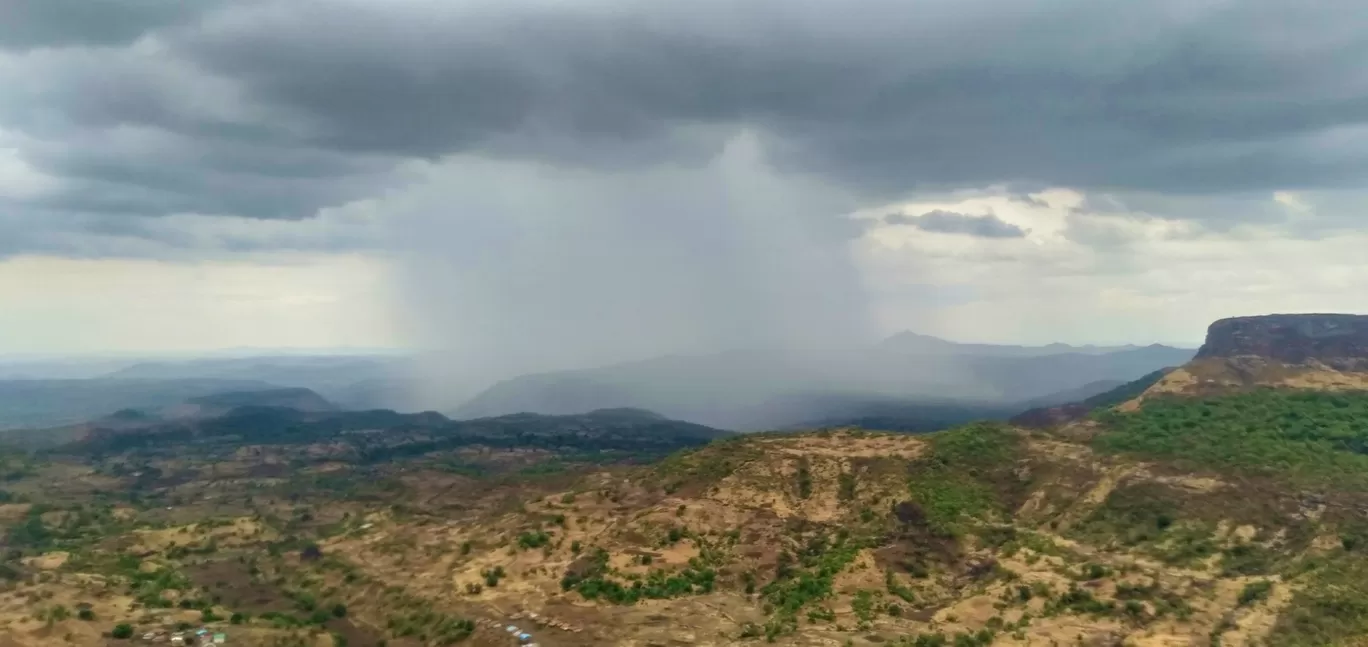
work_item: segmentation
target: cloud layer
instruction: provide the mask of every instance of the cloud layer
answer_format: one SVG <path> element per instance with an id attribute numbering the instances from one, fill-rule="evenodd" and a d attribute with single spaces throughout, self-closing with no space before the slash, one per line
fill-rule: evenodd
<path id="1" fill-rule="evenodd" d="M 759 343 L 830 343 L 864 334 L 865 289 L 886 290 L 895 263 L 852 264 L 851 250 L 870 255 L 868 230 L 888 235 L 878 218 L 846 219 L 843 214 L 899 211 L 905 235 L 933 235 L 939 253 L 1023 254 L 1051 271 L 1145 272 L 1139 256 L 1091 266 L 1080 257 L 1130 248 L 1154 226 L 1174 236 L 1241 238 L 1252 227 L 1294 240 L 1336 240 L 1360 225 L 1368 160 L 1368 28 L 1358 2 L 1331 0 L 1304 6 L 1266 0 L 1045 0 L 1026 6 L 1007 0 L 774 0 L 643 3 L 624 0 L 315 0 L 218 2 L 20 0 L 0 18 L 0 257 L 27 254 L 196 260 L 245 254 L 362 251 L 395 261 L 413 340 L 426 344 L 465 334 L 474 366 L 517 355 L 571 363 L 623 352 Z M 1010 217 L 1013 208 L 1050 209 L 1040 191 L 1057 186 L 1075 194 L 1067 248 L 1045 244 L 1051 229 Z M 949 287 L 918 291 L 912 304 L 969 298 Z M 1002 200 L 981 209 L 961 199 L 990 187 Z M 942 274 L 911 262 L 923 287 Z"/>
<path id="2" fill-rule="evenodd" d="M 889 214 L 885 219 L 888 223 L 898 225 L 909 225 L 930 232 L 967 235 L 985 238 L 1021 238 L 1027 235 L 1026 231 L 1018 226 L 1004 221 L 993 214 L 972 215 L 937 209 L 920 215 L 910 215 L 902 213 Z"/>
<path id="3" fill-rule="evenodd" d="M 1368 76 L 1360 64 L 1368 48 L 1357 3 L 1340 0 L 1298 8 L 1271 0 L 1106 2 L 1050 0 L 1024 11 L 1007 1 L 907 3 L 884 0 L 731 3 L 715 0 L 679 5 L 602 0 L 570 5 L 539 0 L 215 2 L 193 3 L 117 0 L 93 12 L 30 0 L 0 33 L 0 126 L 25 136 L 17 155 L 35 172 L 54 180 L 50 190 L 8 203 L 33 215 L 78 212 L 126 216 L 192 212 L 262 218 L 302 218 L 392 185 L 401 160 L 471 153 L 604 171 L 657 163 L 704 163 L 741 129 L 757 133 L 772 162 L 782 169 L 802 169 L 875 199 L 926 189 L 1003 184 L 1208 195 L 1234 192 L 1355 186 L 1364 174 Z"/>

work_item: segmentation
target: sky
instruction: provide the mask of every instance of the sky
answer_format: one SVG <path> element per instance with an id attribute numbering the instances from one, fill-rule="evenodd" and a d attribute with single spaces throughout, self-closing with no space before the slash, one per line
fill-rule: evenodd
<path id="1" fill-rule="evenodd" d="M 1368 17 L 1350 0 L 1301 4 L 1260 0 L 763 0 L 674 3 L 619 0 L 10 0 L 0 11 L 0 353 L 180 352 L 235 347 L 403 347 L 447 350 L 464 371 L 517 372 L 728 348 L 845 346 L 906 329 L 967 342 L 1196 343 L 1210 322 L 1223 316 L 1302 311 L 1368 312 L 1368 66 Z"/>

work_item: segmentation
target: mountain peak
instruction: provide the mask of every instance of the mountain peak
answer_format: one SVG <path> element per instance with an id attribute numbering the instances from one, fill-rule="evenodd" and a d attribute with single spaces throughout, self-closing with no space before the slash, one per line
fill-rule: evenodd
<path id="1" fill-rule="evenodd" d="M 1197 354 L 1198 359 L 1215 358 L 1256 357 L 1288 364 L 1300 365 L 1315 361 L 1340 370 L 1368 370 L 1368 316 L 1347 314 L 1274 314 L 1270 315 L 1226 318 L 1210 325 L 1205 342 Z"/>
<path id="2" fill-rule="evenodd" d="M 1135 408 L 1146 398 L 1161 395 L 1212 396 L 1263 388 L 1284 388 L 1308 390 L 1351 391 L 1368 390 L 1368 316 L 1345 314 L 1274 314 L 1220 319 L 1209 326 L 1205 342 L 1191 361 L 1166 375 L 1137 398 L 1125 404 L 1122 408 Z"/>

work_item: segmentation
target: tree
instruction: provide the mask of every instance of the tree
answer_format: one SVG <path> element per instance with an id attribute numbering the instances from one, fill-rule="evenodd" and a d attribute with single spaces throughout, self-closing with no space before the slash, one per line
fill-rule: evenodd
<path id="1" fill-rule="evenodd" d="M 347 607 L 341 603 L 336 603 L 332 608 L 332 615 L 338 618 L 342 618 L 346 617 L 347 613 Z"/>
<path id="2" fill-rule="evenodd" d="M 322 551 L 316 543 L 308 543 L 301 551 L 300 556 L 302 560 L 309 561 L 313 561 L 322 557 Z"/>
<path id="3" fill-rule="evenodd" d="M 121 623 L 114 627 L 110 635 L 116 639 L 130 639 L 133 635 L 133 630 L 132 626 L 126 623 Z"/>

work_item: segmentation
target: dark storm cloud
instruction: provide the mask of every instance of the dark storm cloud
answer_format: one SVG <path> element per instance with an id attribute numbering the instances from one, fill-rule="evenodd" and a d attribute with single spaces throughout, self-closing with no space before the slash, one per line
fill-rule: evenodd
<path id="1" fill-rule="evenodd" d="M 959 234 L 985 238 L 1021 238 L 1027 236 L 1027 231 L 1018 226 L 1004 221 L 992 214 L 972 215 L 940 210 L 935 210 L 919 215 L 912 215 L 897 213 L 887 215 L 885 221 L 891 224 L 910 225 L 929 232 Z"/>
<path id="2" fill-rule="evenodd" d="M 770 165 L 853 193 L 870 205 L 914 191 L 1003 184 L 1198 196 L 1357 186 L 1368 172 L 1368 72 L 1368 35 L 1358 2 L 1335 0 L 1303 6 L 1268 0 L 1221 1 L 1048 0 L 1026 10 L 1008 0 L 904 2 L 900 0 L 635 3 L 618 0 L 565 3 L 524 0 L 450 2 L 330 0 L 216 3 L 149 0 L 89 3 L 25 0 L 1 20 L 0 126 L 33 138 L 19 153 L 31 167 L 56 179 L 60 187 L 13 208 L 116 215 L 194 212 L 264 218 L 299 218 L 395 184 L 389 169 L 404 159 L 470 154 L 597 170 L 619 170 L 665 163 L 704 164 L 740 129 L 755 133 Z M 1200 217 L 1239 219 L 1241 214 L 1215 210 Z"/>
<path id="3" fill-rule="evenodd" d="M 657 138 L 673 127 L 698 123 L 747 125 L 765 132 L 778 161 L 881 193 L 921 186 L 1015 181 L 1204 193 L 1282 185 L 1336 185 L 1361 176 L 1363 159 L 1338 159 L 1309 136 L 1368 120 L 1368 86 L 1358 64 L 1368 53 L 1368 37 L 1355 28 L 1358 4 L 1339 1 L 1308 8 L 1261 0 L 1222 4 L 1057 0 L 1022 13 L 1011 3 L 787 2 L 760 0 L 742 4 L 712 0 L 680 7 L 609 2 L 568 5 L 527 2 L 459 6 L 433 3 L 347 4 L 313 1 L 217 21 L 179 36 L 178 50 L 215 73 L 243 81 L 257 99 L 310 121 L 320 142 L 352 150 L 427 156 L 473 148 L 497 151 L 527 134 L 574 138 L 584 149 Z"/>

